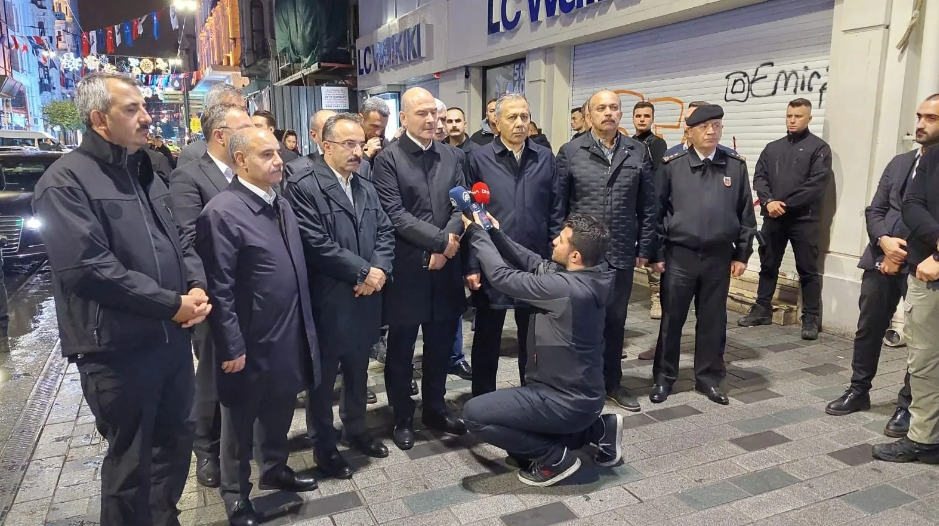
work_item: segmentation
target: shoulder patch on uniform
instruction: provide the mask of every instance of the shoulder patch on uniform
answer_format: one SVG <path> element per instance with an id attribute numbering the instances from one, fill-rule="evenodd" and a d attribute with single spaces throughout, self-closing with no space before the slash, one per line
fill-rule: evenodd
<path id="1" fill-rule="evenodd" d="M 724 153 L 729 157 L 737 159 L 743 162 L 746 162 L 746 158 L 742 155 L 732 150 L 724 150 Z"/>
<path id="2" fill-rule="evenodd" d="M 667 164 L 668 163 L 673 160 L 688 154 L 688 150 L 683 150 L 683 151 L 667 156 L 663 157 L 663 163 Z"/>

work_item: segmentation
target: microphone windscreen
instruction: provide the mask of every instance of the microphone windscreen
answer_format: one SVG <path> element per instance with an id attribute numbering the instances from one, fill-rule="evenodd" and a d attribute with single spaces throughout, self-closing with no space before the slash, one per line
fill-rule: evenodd
<path id="1" fill-rule="evenodd" d="M 449 197 L 452 205 L 459 211 L 464 212 L 470 209 L 472 202 L 470 192 L 461 186 L 456 186 L 449 191 Z"/>
<path id="2" fill-rule="evenodd" d="M 486 205 L 490 203 L 490 191 L 489 187 L 486 183 L 482 182 L 478 182 L 473 185 L 472 189 L 472 193 L 474 198 L 476 202 L 481 204 Z"/>

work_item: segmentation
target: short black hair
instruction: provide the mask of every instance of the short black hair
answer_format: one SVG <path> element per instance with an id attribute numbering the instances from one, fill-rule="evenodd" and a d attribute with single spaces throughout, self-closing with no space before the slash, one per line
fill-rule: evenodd
<path id="1" fill-rule="evenodd" d="M 802 98 L 797 98 L 789 102 L 788 107 L 806 107 L 812 110 L 812 103 L 808 99 Z"/>
<path id="2" fill-rule="evenodd" d="M 270 111 L 259 109 L 254 112 L 252 116 L 264 118 L 268 126 L 277 129 L 276 119 Z"/>
<path id="3" fill-rule="evenodd" d="M 654 117 L 655 110 L 654 106 L 651 102 L 645 101 L 640 101 L 635 104 L 633 109 L 633 113 L 640 109 L 647 108 L 651 110 Z"/>
<path id="4" fill-rule="evenodd" d="M 463 116 L 463 117 L 465 121 L 465 112 L 462 108 L 458 107 L 449 107 L 447 111 L 455 110 L 460 111 L 460 112 Z"/>
<path id="5" fill-rule="evenodd" d="M 689 109 L 690 108 L 694 108 L 711 105 L 709 104 L 711 103 L 704 101 L 694 101 L 688 104 Z"/>
<path id="6" fill-rule="evenodd" d="M 579 113 L 583 114 L 583 109 L 580 107 L 579 107 L 571 110 L 571 113 L 572 117 L 575 113 Z"/>
<path id="7" fill-rule="evenodd" d="M 597 265 L 604 259 L 610 240 L 610 233 L 608 228 L 593 216 L 574 213 L 564 222 L 564 226 L 572 229 L 571 246 L 580 253 L 584 266 L 589 267 Z"/>

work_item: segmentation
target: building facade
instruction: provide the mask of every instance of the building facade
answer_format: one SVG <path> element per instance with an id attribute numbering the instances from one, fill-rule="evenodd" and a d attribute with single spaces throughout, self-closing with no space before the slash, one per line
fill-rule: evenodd
<path id="1" fill-rule="evenodd" d="M 557 148 L 570 137 L 569 114 L 599 88 L 618 91 L 626 110 L 620 128 L 633 134 L 629 107 L 643 99 L 656 104 L 656 130 L 670 145 L 681 141 L 681 113 L 691 101 L 703 100 L 724 106 L 724 144 L 747 156 L 751 171 L 765 144 L 785 135 L 785 108 L 791 99 L 804 96 L 815 106 L 811 129 L 832 145 L 835 176 L 826 205 L 830 227 L 823 242 L 823 324 L 827 330 L 848 334 L 855 327 L 861 272 L 855 267 L 867 241 L 862 217 L 885 165 L 896 153 L 914 148 L 915 106 L 928 94 L 939 92 L 939 4 L 930 1 L 909 35 L 904 36 L 913 19 L 914 0 L 690 0 L 618 2 L 611 0 L 565 0 L 534 2 L 511 0 L 380 0 L 359 13 L 360 35 L 356 46 L 359 96 L 379 95 L 394 101 L 406 88 L 421 84 L 447 103 L 465 109 L 472 132 L 480 126 L 486 100 L 507 91 L 524 92 L 532 106 L 532 116 Z M 780 296 L 796 299 L 797 277 L 791 254 L 781 268 Z M 745 276 L 734 283 L 734 294 L 754 296 L 759 262 L 755 253 Z"/>

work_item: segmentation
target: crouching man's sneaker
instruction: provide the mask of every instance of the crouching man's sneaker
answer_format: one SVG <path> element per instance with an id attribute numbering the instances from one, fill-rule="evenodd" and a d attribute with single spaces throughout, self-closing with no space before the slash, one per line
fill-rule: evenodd
<path id="1" fill-rule="evenodd" d="M 623 428 L 623 416 L 618 414 L 608 414 L 600 416 L 604 426 L 604 434 L 597 444 L 598 450 L 594 458 L 595 463 L 600 466 L 608 467 L 616 464 L 622 459 L 622 448 L 621 443 Z"/>
<path id="2" fill-rule="evenodd" d="M 580 460 L 576 455 L 572 454 L 565 448 L 562 458 L 558 463 L 551 465 L 543 465 L 537 462 L 532 462 L 528 469 L 519 471 L 518 476 L 519 480 L 526 485 L 542 487 L 554 485 L 575 473 L 580 468 L 581 464 Z"/>
<path id="3" fill-rule="evenodd" d="M 923 444 L 913 441 L 906 437 L 895 442 L 886 444 L 880 444 L 873 446 L 872 453 L 874 458 L 885 461 L 902 463 L 907 462 L 918 461 L 928 464 L 939 464 L 939 444 Z"/>

